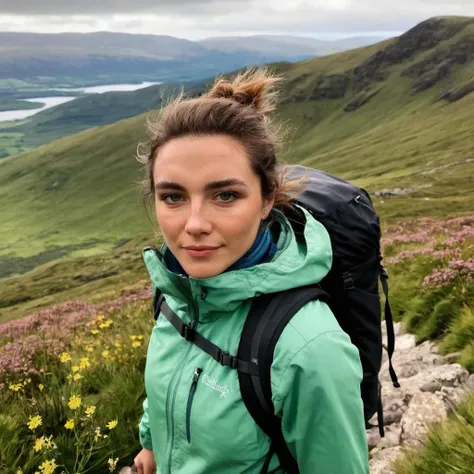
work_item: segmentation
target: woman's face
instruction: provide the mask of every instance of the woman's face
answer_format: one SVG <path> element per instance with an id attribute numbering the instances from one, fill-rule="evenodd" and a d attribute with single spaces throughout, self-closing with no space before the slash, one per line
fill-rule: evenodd
<path id="1" fill-rule="evenodd" d="M 200 137 L 189 136 L 173 139 L 163 146 L 156 157 L 153 172 L 155 187 L 155 198 L 156 216 L 166 243 L 185 271 L 194 278 L 208 278 L 223 272 L 247 252 L 255 240 L 261 220 L 267 217 L 273 204 L 273 200 L 263 202 L 259 177 L 253 171 L 245 150 L 236 139 L 222 135 Z"/>

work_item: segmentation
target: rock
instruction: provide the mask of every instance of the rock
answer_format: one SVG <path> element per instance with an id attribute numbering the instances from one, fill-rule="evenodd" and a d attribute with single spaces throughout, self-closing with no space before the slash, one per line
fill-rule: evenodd
<path id="1" fill-rule="evenodd" d="M 396 340 L 396 350 L 401 351 L 402 351 L 416 347 L 416 339 L 414 335 L 409 334 L 405 334 L 401 336 L 399 336 Z"/>
<path id="2" fill-rule="evenodd" d="M 465 387 L 469 390 L 474 390 L 474 374 L 471 374 L 468 379 L 465 383 Z"/>
<path id="3" fill-rule="evenodd" d="M 441 389 L 441 385 L 437 382 L 435 381 L 429 381 L 420 386 L 420 391 L 423 392 L 427 392 L 434 393 L 440 390 Z"/>
<path id="4" fill-rule="evenodd" d="M 455 387 L 459 386 L 463 384 L 468 381 L 469 376 L 469 372 L 459 364 L 452 364 L 448 365 L 444 365 L 436 367 L 432 370 L 431 375 L 433 381 L 439 382 L 442 386 L 449 387 Z"/>
<path id="5" fill-rule="evenodd" d="M 391 468 L 393 463 L 400 453 L 402 447 L 393 447 L 391 448 L 383 449 L 376 452 L 373 456 L 369 463 L 370 467 L 370 474 L 393 474 L 394 472 Z"/>
<path id="6" fill-rule="evenodd" d="M 394 188 L 392 189 L 385 189 L 377 191 L 375 191 L 374 195 L 379 198 L 385 197 L 396 196 L 403 196 L 411 194 L 412 194 L 418 191 L 414 188 Z"/>
<path id="7" fill-rule="evenodd" d="M 421 443 L 428 430 L 428 424 L 434 422 L 438 422 L 447 416 L 448 412 L 446 407 L 442 400 L 434 394 L 426 392 L 420 392 L 415 394 L 403 416 L 401 422 L 401 439 L 404 444 L 414 444 Z"/>
<path id="8" fill-rule="evenodd" d="M 454 364 L 458 362 L 461 356 L 461 353 L 459 352 L 456 352 L 445 355 L 443 358 L 445 364 Z"/>
<path id="9" fill-rule="evenodd" d="M 388 448 L 395 447 L 400 445 L 401 433 L 401 429 L 400 425 L 396 424 L 392 424 L 385 427 L 384 432 L 385 430 L 384 437 L 380 437 L 379 431 L 378 427 L 374 427 L 367 431 L 367 434 L 369 449 L 370 450 L 376 447 L 383 449 Z"/>
<path id="10" fill-rule="evenodd" d="M 352 101 L 348 103 L 344 109 L 345 112 L 352 112 L 358 109 L 364 105 L 368 102 L 379 93 L 382 88 L 377 89 L 372 91 L 367 92 L 363 92 L 357 95 Z"/>
<path id="11" fill-rule="evenodd" d="M 327 75 L 321 74 L 318 79 L 313 89 L 309 100 L 339 99 L 344 97 L 350 84 L 350 77 L 346 74 L 337 74 Z"/>

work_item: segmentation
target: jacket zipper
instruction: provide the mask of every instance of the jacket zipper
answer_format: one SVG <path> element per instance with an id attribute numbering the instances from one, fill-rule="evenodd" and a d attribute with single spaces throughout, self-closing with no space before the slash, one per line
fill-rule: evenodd
<path id="1" fill-rule="evenodd" d="M 175 410 L 175 401 L 181 376 L 184 369 L 186 360 L 192 347 L 192 343 L 190 343 L 180 361 L 178 369 L 174 373 L 168 389 L 166 404 L 168 439 L 168 460 L 167 471 L 171 474 L 171 468 L 174 439 L 174 419 L 173 415 Z M 192 322 L 194 328 L 196 327 L 199 319 L 199 311 L 197 303 L 193 302 L 192 310 L 194 315 Z M 172 390 L 173 383 L 175 384 Z"/>
<path id="2" fill-rule="evenodd" d="M 191 411 L 195 393 L 197 388 L 198 381 L 203 370 L 200 368 L 196 368 L 194 374 L 188 398 L 186 410 L 186 435 L 188 443 L 191 443 L 191 438 L 190 421 Z"/>

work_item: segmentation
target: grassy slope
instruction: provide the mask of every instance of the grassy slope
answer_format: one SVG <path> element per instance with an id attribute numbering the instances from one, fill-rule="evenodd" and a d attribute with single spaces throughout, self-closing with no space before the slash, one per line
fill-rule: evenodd
<path id="1" fill-rule="evenodd" d="M 13 99 L 4 98 L 0 98 L 0 111 L 21 110 L 41 108 L 43 104 L 39 102 L 32 102 Z"/>
<path id="2" fill-rule="evenodd" d="M 373 46 L 296 64 L 282 63 L 274 65 L 274 69 L 285 76 L 279 119 L 290 122 L 292 128 L 284 155 L 286 161 L 299 162 L 318 167 L 350 179 L 372 191 L 396 187 L 414 187 L 418 192 L 408 197 L 397 197 L 374 201 L 385 221 L 422 215 L 439 215 L 465 213 L 474 207 L 472 163 L 474 144 L 471 131 L 474 123 L 474 94 L 468 95 L 455 103 L 435 102 L 440 90 L 447 88 L 442 82 L 422 93 L 411 94 L 413 79 L 400 76 L 400 72 L 411 64 L 427 57 L 432 51 L 422 51 L 402 63 L 389 66 L 386 80 L 374 85 L 382 90 L 369 102 L 354 112 L 344 112 L 344 107 L 357 93 L 352 85 L 343 99 L 307 100 L 295 103 L 293 98 L 298 95 L 309 97 L 318 76 L 350 72 L 376 53 L 394 44 L 398 40 L 390 40 Z M 0 162 L 0 263 L 3 275 L 22 273 L 42 263 L 58 258 L 93 255 L 113 248 L 119 240 L 153 231 L 142 209 L 137 181 L 143 176 L 135 157 L 137 141 L 145 138 L 145 114 L 110 125 L 89 130 L 75 136 L 67 137 L 23 155 Z M 474 75 L 474 62 L 453 69 L 449 78 L 451 87 Z M 472 35 L 472 25 L 436 47 L 436 52 Z M 420 173 L 440 166 L 451 166 L 426 175 Z"/>

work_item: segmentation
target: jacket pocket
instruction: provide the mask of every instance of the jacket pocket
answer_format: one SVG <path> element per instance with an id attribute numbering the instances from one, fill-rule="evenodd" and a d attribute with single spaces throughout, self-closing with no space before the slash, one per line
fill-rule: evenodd
<path id="1" fill-rule="evenodd" d="M 190 422 L 192 406 L 199 379 L 202 372 L 202 368 L 196 368 L 194 374 L 191 385 L 187 403 L 186 410 L 186 435 L 188 443 L 191 443 L 191 437 Z"/>

